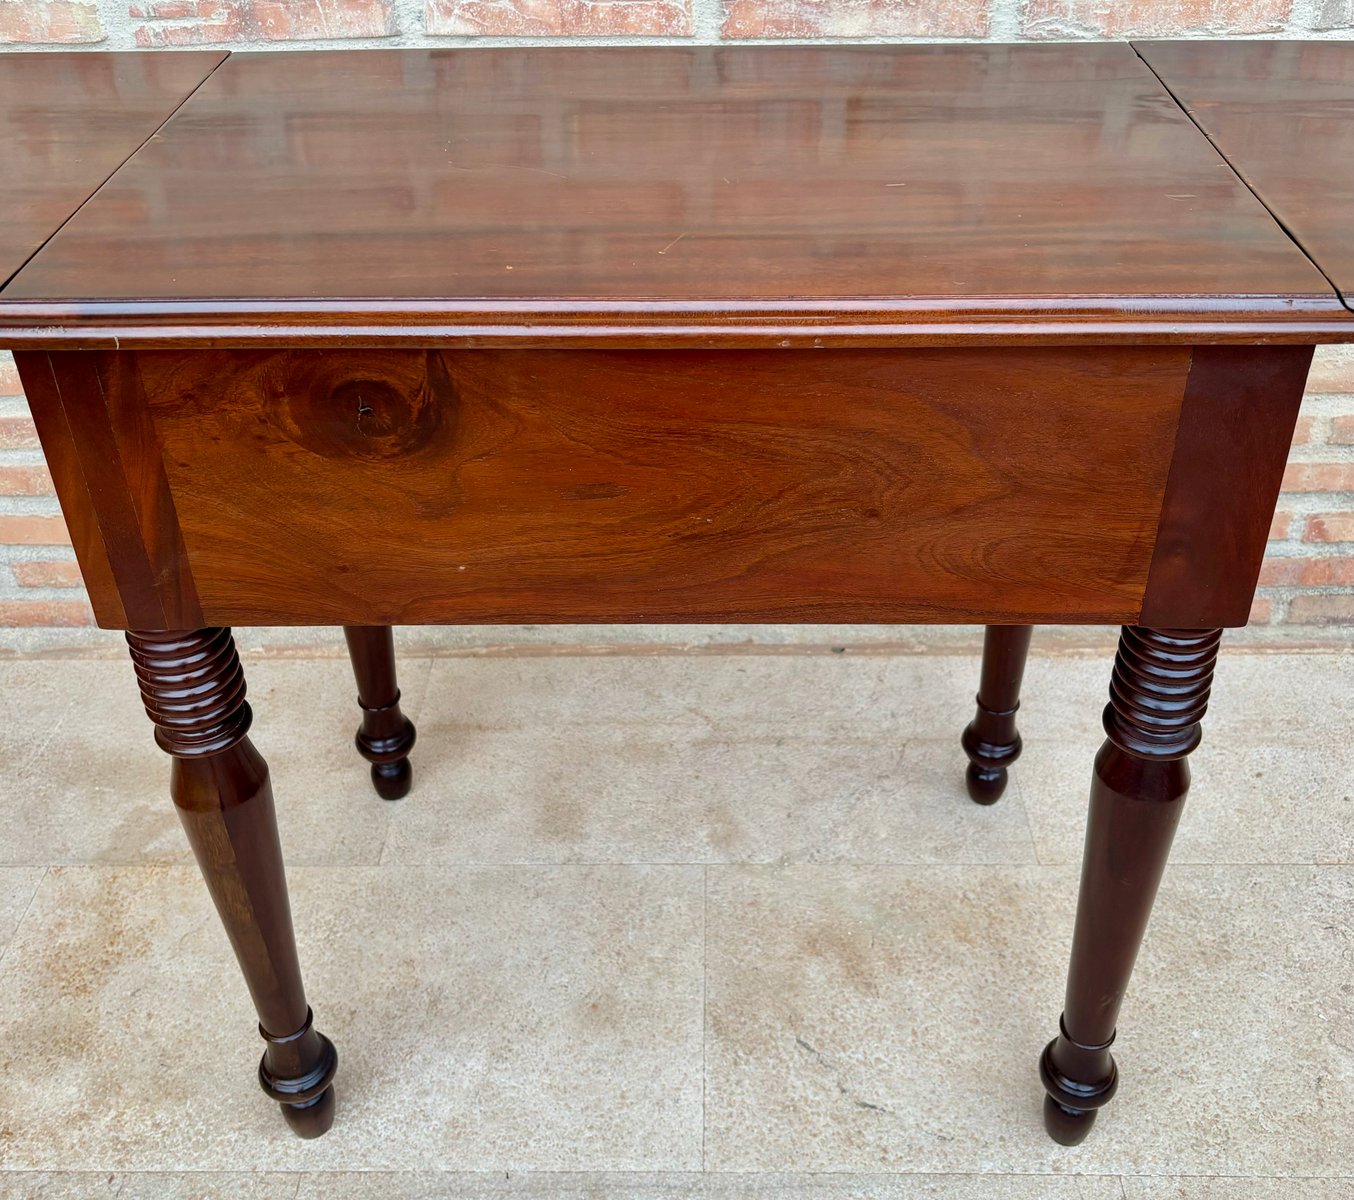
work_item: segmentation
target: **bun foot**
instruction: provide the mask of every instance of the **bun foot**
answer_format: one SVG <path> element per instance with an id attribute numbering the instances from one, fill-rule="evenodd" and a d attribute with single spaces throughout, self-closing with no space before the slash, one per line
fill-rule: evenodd
<path id="1" fill-rule="evenodd" d="M 987 805 L 995 803 L 1004 793 L 1008 780 L 1008 772 L 1006 768 L 983 767 L 971 762 L 966 771 L 966 786 L 969 797 L 978 804 Z"/>
<path id="2" fill-rule="evenodd" d="M 1096 1119 L 1097 1110 L 1079 1110 L 1068 1108 L 1046 1094 L 1043 1107 L 1043 1120 L 1046 1131 L 1055 1142 L 1065 1146 L 1074 1146 L 1080 1144 L 1088 1134 Z"/>
<path id="3" fill-rule="evenodd" d="M 978 804 L 992 805 L 1004 794 L 1008 780 L 1008 769 L 1021 754 L 1022 743 L 1016 728 L 1016 714 L 1019 707 L 1019 692 L 1032 631 L 1031 626 L 988 626 L 985 636 L 980 687 L 976 699 L 976 715 L 961 735 L 961 745 L 970 762 L 966 772 L 966 788 L 971 799 Z"/>
<path id="4" fill-rule="evenodd" d="M 305 1139 L 315 1139 L 328 1132 L 334 1122 L 335 1108 L 334 1088 L 330 1086 L 314 1099 L 302 1105 L 281 1104 L 282 1116 L 287 1124 L 298 1137 Z"/>
<path id="5" fill-rule="evenodd" d="M 1065 1027 L 1060 1020 L 1060 1036 L 1049 1043 L 1040 1057 L 1039 1074 L 1046 1093 L 1043 1115 L 1046 1132 L 1058 1143 L 1069 1146 L 1079 1144 L 1086 1136 L 1095 1120 L 1097 1111 L 1112 1099 L 1118 1088 L 1117 1067 L 1108 1049 L 1114 1038 L 1102 1045 L 1090 1046 L 1075 1043 L 1067 1035 Z"/>
<path id="6" fill-rule="evenodd" d="M 259 1081 L 265 1093 L 282 1107 L 284 1119 L 297 1135 L 304 1138 L 316 1138 L 327 1132 L 333 1123 L 335 1106 L 333 1083 L 337 1068 L 337 1054 L 331 1041 L 313 1027 L 313 1017 L 308 1011 L 305 1023 L 298 1032 L 282 1037 L 271 1036 L 260 1027 L 260 1032 L 269 1043 L 259 1066 Z"/>
<path id="7" fill-rule="evenodd" d="M 412 773 L 407 759 L 416 739 L 415 727 L 403 714 L 400 707 L 400 692 L 396 684 L 396 669 L 392 632 L 389 626 L 346 626 L 344 631 L 357 684 L 362 720 L 355 739 L 357 750 L 371 765 L 371 778 L 376 792 L 384 801 L 403 799 L 411 791 Z"/>
<path id="8" fill-rule="evenodd" d="M 372 763 L 371 776 L 374 787 L 380 798 L 391 801 L 402 799 L 410 793 L 412 782 L 412 769 L 407 757 L 391 762 Z"/>

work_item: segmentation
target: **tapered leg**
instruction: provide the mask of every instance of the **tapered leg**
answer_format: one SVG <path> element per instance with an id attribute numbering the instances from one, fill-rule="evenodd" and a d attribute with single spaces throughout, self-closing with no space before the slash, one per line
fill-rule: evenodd
<path id="1" fill-rule="evenodd" d="M 966 784 L 969 795 L 978 804 L 993 804 L 1006 789 L 1009 767 L 1019 756 L 1023 744 L 1015 726 L 1020 690 L 1033 626 L 1013 626 L 990 626 L 986 627 L 980 685 L 976 700 L 977 706 L 975 718 L 964 730 L 960 743 L 971 761 L 966 772 Z"/>
<path id="2" fill-rule="evenodd" d="M 1059 1035 L 1045 1048 L 1039 1064 L 1046 1095 L 1044 1114 L 1046 1130 L 1059 1143 L 1073 1146 L 1086 1136 L 1098 1110 L 1113 1097 L 1119 1079 L 1111 1050 L 1119 1012 L 1160 881 L 1189 784 L 1188 755 L 1199 743 L 1221 631 L 1160 631 L 1126 626 L 1122 631 L 1103 723 L 1108 737 L 1096 757 L 1069 976 Z"/>
<path id="3" fill-rule="evenodd" d="M 333 1081 L 337 1063 L 334 1045 L 315 1029 L 303 990 L 267 766 L 246 736 L 251 720 L 243 676 L 230 629 L 210 628 L 180 633 L 127 633 L 127 638 L 147 713 L 155 724 L 157 743 L 173 757 L 170 790 L 188 839 L 243 972 L 260 1020 L 259 1031 L 267 1043 L 258 1073 L 264 1091 L 280 1104 L 288 1124 L 302 1137 L 317 1137 L 330 1129 L 334 1113 Z"/>
<path id="4" fill-rule="evenodd" d="M 403 798 L 410 791 L 412 776 L 408 755 L 416 739 L 415 726 L 402 714 L 399 704 L 400 692 L 397 686 L 392 630 L 389 626 L 344 626 L 344 632 L 358 687 L 358 699 L 364 716 L 356 737 L 357 750 L 371 763 L 372 780 L 378 794 L 387 801 Z"/>

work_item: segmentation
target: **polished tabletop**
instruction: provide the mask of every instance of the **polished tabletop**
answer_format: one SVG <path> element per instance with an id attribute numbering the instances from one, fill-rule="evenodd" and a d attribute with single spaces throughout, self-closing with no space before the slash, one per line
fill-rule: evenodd
<path id="1" fill-rule="evenodd" d="M 218 344 L 249 336 L 413 335 L 427 325 L 455 326 L 471 345 L 509 331 L 546 340 L 563 332 L 596 339 L 646 323 L 713 340 L 848 338 L 862 330 L 900 338 L 937 325 L 990 332 L 1005 323 L 1037 323 L 1045 340 L 1196 340 L 1208 332 L 1254 341 L 1294 324 L 1293 339 L 1312 341 L 1314 327 L 1351 318 L 1322 276 L 1215 151 L 1129 44 L 852 47 L 594 47 L 233 54 L 0 294 L 0 322 L 77 331 L 125 324 L 126 344 L 154 344 L 158 325 L 199 329 Z"/>
<path id="2" fill-rule="evenodd" d="M 1340 291 L 1348 305 L 1354 306 L 1354 42 L 1145 43 L 1139 47 L 1143 56 L 1251 187 Z"/>
<path id="3" fill-rule="evenodd" d="M 83 203 L 135 152 L 227 55 L 223 51 L 166 54 L 144 52 L 112 54 L 73 52 L 0 55 L 0 214 L 0 288 Z"/>

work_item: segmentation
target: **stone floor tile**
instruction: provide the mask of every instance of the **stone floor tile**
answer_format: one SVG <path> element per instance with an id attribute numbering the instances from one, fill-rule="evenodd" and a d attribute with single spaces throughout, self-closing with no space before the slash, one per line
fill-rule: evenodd
<path id="1" fill-rule="evenodd" d="M 1184 866 L 1169 871 L 1120 1026 L 1120 1094 L 1081 1148 L 1056 1148 L 1042 1133 L 1035 1059 L 1056 1026 L 1071 923 L 1074 876 L 1072 868 L 809 867 L 708 869 L 706 1163 L 709 1169 L 835 1171 L 1076 1171 L 1106 1174 L 1345 1174 L 1354 1155 L 1354 996 L 1348 981 L 1354 933 L 1354 869 Z"/>
<path id="2" fill-rule="evenodd" d="M 854 1174 L 787 1175 L 778 1173 L 710 1173 L 644 1174 L 615 1173 L 466 1175 L 462 1174 L 307 1174 L 296 1200 L 578 1200 L 856 1200 L 1123 1200 L 1117 1178 L 970 1175 Z"/>
<path id="3" fill-rule="evenodd" d="M 0 1170 L 232 1170 L 244 1160 L 259 1170 L 458 1169 L 464 1170 L 691 1169 L 700 1166 L 702 870 L 682 867 L 297 869 L 290 873 L 296 926 L 317 1023 L 339 1046 L 338 1122 L 330 1135 L 313 1143 L 293 1138 L 252 1077 L 261 1047 L 247 996 L 194 868 L 54 868 L 45 878 L 0 970 L 0 1113 L 5 1114 Z"/>
<path id="4" fill-rule="evenodd" d="M 1191 759 L 1193 783 L 1172 853 L 1172 861 L 1182 863 L 1352 863 L 1354 857 L 1354 656 L 1224 654 L 1200 746 Z M 1100 722 L 1109 668 L 1092 669 L 1080 659 L 1056 660 L 1032 659 L 1020 718 L 1025 753 L 1010 775 L 1033 832 L 1041 863 L 1080 862 L 1093 760 L 1104 737 Z"/>
<path id="5" fill-rule="evenodd" d="M 39 864 L 192 862 L 168 792 L 169 760 L 155 745 L 152 728 L 143 711 L 129 662 L 56 660 L 0 663 L 4 691 L 24 692 L 28 701 L 11 714 L 3 741 L 14 750 L 17 769 L 6 803 L 0 805 L 0 863 Z M 372 791 L 367 766 L 352 746 L 359 715 L 347 659 L 253 662 L 248 669 L 249 695 L 256 719 L 250 736 L 269 762 L 287 862 L 299 864 L 375 863 L 380 853 L 390 815 Z M 405 709 L 416 720 L 432 660 L 422 659 L 404 665 Z"/>
<path id="6" fill-rule="evenodd" d="M 0 963 L 12 936 L 22 917 L 30 905 L 45 869 L 40 867 L 0 867 Z"/>
<path id="7" fill-rule="evenodd" d="M 299 1174 L 238 1171 L 228 1173 L 206 1172 L 173 1173 L 97 1172 L 0 1172 L 0 1200 L 295 1200 L 301 1178 Z"/>
<path id="8" fill-rule="evenodd" d="M 1245 1177 L 1150 1177 L 1141 1176 L 1124 1178 L 1123 1200 L 1348 1200 L 1354 1193 L 1354 1177 L 1324 1179 L 1301 1177 L 1285 1179 Z"/>

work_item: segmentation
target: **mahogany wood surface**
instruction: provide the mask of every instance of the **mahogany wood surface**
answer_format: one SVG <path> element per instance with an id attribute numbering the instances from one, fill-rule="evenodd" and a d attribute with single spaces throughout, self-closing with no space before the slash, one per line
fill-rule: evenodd
<path id="1" fill-rule="evenodd" d="M 333 1044 L 315 1029 L 302 984 L 268 768 L 247 736 L 252 716 L 234 640 L 228 629 L 212 628 L 180 633 L 129 633 L 127 637 L 142 697 L 159 746 L 173 756 L 170 794 L 245 978 L 259 1018 L 259 1031 L 267 1044 L 258 1072 L 263 1091 L 280 1104 L 287 1123 L 302 1137 L 319 1137 L 332 1126 L 337 1058 Z"/>
<path id="2" fill-rule="evenodd" d="M 966 786 L 971 799 L 980 804 L 993 804 L 1005 792 L 1009 768 L 1021 754 L 1022 742 L 1016 726 L 1020 689 L 1033 630 L 1029 625 L 987 626 L 985 633 L 980 684 L 976 699 L 976 715 L 961 735 L 961 743 L 970 761 L 966 774 Z"/>
<path id="3" fill-rule="evenodd" d="M 1199 628 L 1242 626 L 1247 623 L 1312 355 L 1312 347 L 1199 347 L 1194 350 L 1177 428 L 1172 464 L 1139 622 L 1160 627 Z"/>
<path id="4" fill-rule="evenodd" d="M 363 715 L 355 740 L 359 753 L 370 762 L 373 785 L 382 799 L 395 800 L 408 795 L 412 782 L 412 771 L 407 758 L 416 738 L 415 726 L 403 715 L 400 705 L 400 691 L 397 685 L 393 633 L 389 626 L 349 626 L 343 629 L 358 689 L 358 702 Z"/>
<path id="5" fill-rule="evenodd" d="M 1178 348 L 1064 348 L 961 351 L 254 351 L 20 354 L 23 375 L 118 381 L 101 392 L 114 417 L 87 420 L 101 440 L 84 450 L 84 470 L 57 479 L 82 555 L 98 548 L 88 580 L 101 625 L 459 623 L 542 621 L 1132 621 L 1139 615 L 1191 356 Z M 107 440 L 123 396 L 136 394 L 155 439 Z M 40 429 L 63 456 L 66 416 L 44 411 Z M 155 537 L 143 533 L 136 513 L 154 508 Z M 83 385 L 75 408 L 99 407 Z M 100 590 L 111 572 L 117 595 Z"/>
<path id="6" fill-rule="evenodd" d="M 1333 40 L 1316 42 L 1261 41 L 1140 43 L 1135 47 L 1229 161 L 1343 295 L 1346 304 L 1354 308 L 1354 42 Z"/>
<path id="7" fill-rule="evenodd" d="M 389 338 L 406 343 L 812 345 L 1032 338 L 1054 341 L 1314 340 L 1354 336 L 1354 318 L 1127 44 L 802 47 L 601 47 L 234 54 L 0 294 L 0 321 L 10 342 L 130 346 Z"/>
<path id="8" fill-rule="evenodd" d="M 1201 741 L 1201 721 L 1207 707 L 1220 637 L 1219 630 L 1158 630 L 1126 627 L 1121 633 L 1103 725 L 1108 736 L 1095 761 L 1070 968 L 1059 1036 L 1047 1045 L 1038 1065 L 1047 1094 L 1044 1111 L 1045 1127 L 1056 1141 L 1072 1146 L 1084 1139 L 1098 1112 L 1116 1093 L 1119 1072 L 1110 1051 L 1122 1002 L 1140 948 L 1190 781 L 1187 757 Z"/>
<path id="9" fill-rule="evenodd" d="M 1128 45 L 586 48 L 233 55 L 120 167 L 0 182 L 0 218 L 32 191 L 59 228 L 0 291 L 0 346 L 12 345 L 99 623 L 125 630 L 158 743 L 174 757 L 172 794 L 256 1004 L 267 1043 L 259 1080 L 302 1135 L 323 1134 L 333 1119 L 334 1048 L 314 1027 L 301 984 L 267 768 L 255 750 L 230 624 L 344 624 L 364 714 L 357 742 L 385 796 L 407 790 L 412 727 L 400 712 L 390 625 L 401 623 L 668 621 L 982 622 L 989 625 L 978 715 L 964 739 L 984 798 L 994 798 L 1021 744 L 1013 722 L 1032 622 L 1124 623 L 1091 798 L 1085 862 L 1062 1029 L 1040 1060 L 1050 1134 L 1075 1143 L 1118 1085 L 1109 1046 L 1184 797 L 1222 627 L 1245 622 L 1313 343 L 1354 339 L 1354 317 L 1307 253 L 1340 279 L 1342 217 L 1274 219 Z M 1272 135 L 1256 133 L 1235 155 L 1276 209 L 1296 202 L 1268 178 L 1297 179 Z M 1296 96 L 1324 56 L 1256 50 L 1255 88 Z M 60 115 L 82 95 L 77 88 L 28 125 L 34 162 L 62 164 Z M 1339 149 L 1320 97 L 1292 100 L 1315 159 Z M 105 117 L 124 132 L 152 115 L 129 84 L 129 106 Z M 1232 135 L 1200 98 L 1196 114 L 1227 152 Z M 22 258 L 52 231 L 14 221 Z M 88 78 L 132 68 L 88 54 Z"/>
<path id="10" fill-rule="evenodd" d="M 219 50 L 175 54 L 62 52 L 35 54 L 0 53 L 0 248 L 0 289 L 46 241 L 154 132 L 227 55 Z"/>

